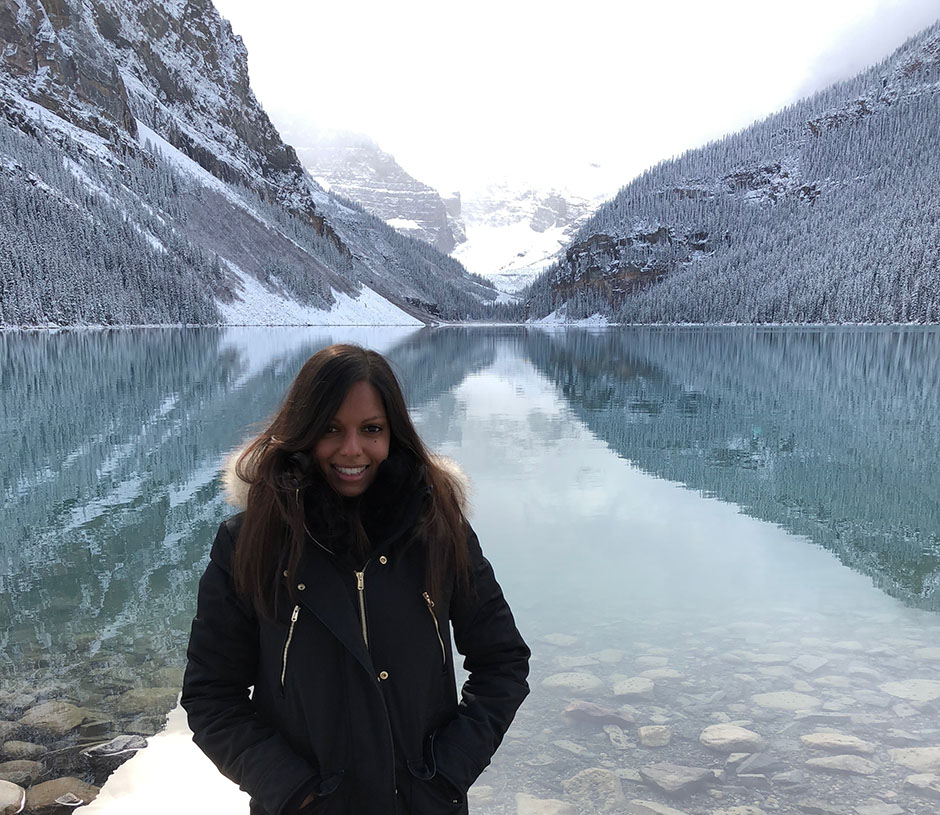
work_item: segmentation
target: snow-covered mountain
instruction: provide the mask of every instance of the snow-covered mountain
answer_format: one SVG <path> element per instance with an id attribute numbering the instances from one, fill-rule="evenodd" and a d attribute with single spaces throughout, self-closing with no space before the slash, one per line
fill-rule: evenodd
<path id="1" fill-rule="evenodd" d="M 207 0 L 61 0 L 52 5 L 37 0 L 0 0 L 0 170 L 5 182 L 0 187 L 0 324 L 287 322 L 401 322 L 477 315 L 496 293 L 452 259 L 418 241 L 405 238 L 357 206 L 325 191 L 305 172 L 293 148 L 284 143 L 249 88 L 245 46 Z M 356 300 L 355 314 L 340 304 Z"/>
<path id="2" fill-rule="evenodd" d="M 466 231 L 466 241 L 455 248 L 452 253 L 467 269 L 491 280 L 501 291 L 515 293 L 524 288 L 559 257 L 579 227 L 602 202 L 604 197 L 588 199 L 564 190 L 540 190 L 536 186 L 518 182 L 506 181 L 464 194 L 461 211 Z"/>
<path id="3" fill-rule="evenodd" d="M 629 184 L 580 228 L 561 260 L 536 281 L 526 295 L 529 318 L 563 313 L 568 320 L 599 314 L 625 322 L 940 322 L 940 200 L 935 179 L 940 178 L 940 21 L 903 45 L 885 61 L 732 135 L 654 167 Z"/>
<path id="4" fill-rule="evenodd" d="M 446 200 L 433 188 L 413 178 L 397 163 L 392 155 L 383 151 L 367 137 L 348 133 L 321 133 L 309 127 L 282 127 L 281 133 L 295 148 L 300 159 L 311 174 L 323 187 L 358 203 L 367 211 L 377 216 L 401 233 L 425 241 L 446 254 L 451 252 L 457 244 L 465 240 L 463 224 L 460 220 L 460 195 Z"/>
<path id="5" fill-rule="evenodd" d="M 519 180 L 497 182 L 478 189 L 444 194 L 412 176 L 366 135 L 322 131 L 303 117 L 279 121 L 280 132 L 295 148 L 306 169 L 325 188 L 355 202 L 403 234 L 418 238 L 455 257 L 470 271 L 488 279 L 502 292 L 517 293 L 560 256 L 581 224 L 613 193 L 597 192 L 597 179 L 578 179 L 593 195 L 580 195 L 563 188 L 553 189 Z"/>

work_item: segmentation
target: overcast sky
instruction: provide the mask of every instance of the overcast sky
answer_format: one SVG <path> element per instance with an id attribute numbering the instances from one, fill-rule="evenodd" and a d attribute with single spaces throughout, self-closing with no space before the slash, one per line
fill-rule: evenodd
<path id="1" fill-rule="evenodd" d="M 371 137 L 412 175 L 444 192 L 469 189 L 504 176 L 587 193 L 615 191 L 647 166 L 739 128 L 818 88 L 855 73 L 887 55 L 907 38 L 940 18 L 940 0 L 646 0 L 474 0 L 468 3 L 433 0 L 314 2 L 300 0 L 215 0 L 216 6 L 247 44 L 252 89 L 279 128 L 299 119 L 312 127 L 360 132 Z"/>

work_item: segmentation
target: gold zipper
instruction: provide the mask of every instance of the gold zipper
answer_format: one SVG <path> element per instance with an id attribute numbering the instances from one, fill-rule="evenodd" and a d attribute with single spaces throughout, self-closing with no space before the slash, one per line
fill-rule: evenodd
<path id="1" fill-rule="evenodd" d="M 282 661 L 281 682 L 281 688 L 284 689 L 288 655 L 288 652 L 296 623 L 298 619 L 300 610 L 300 605 L 295 605 L 291 617 L 291 622 L 283 651 Z"/>
<path id="2" fill-rule="evenodd" d="M 446 651 L 440 631 L 439 622 L 433 609 L 435 605 L 433 600 L 430 597 L 427 591 L 423 592 L 423 597 L 426 601 L 427 607 L 434 623 L 436 633 L 441 649 L 443 663 L 446 665 Z"/>
<path id="3" fill-rule="evenodd" d="M 367 651 L 369 647 L 364 597 L 364 571 L 354 573 L 357 580 L 357 585 L 359 604 L 361 623 L 362 634 Z"/>

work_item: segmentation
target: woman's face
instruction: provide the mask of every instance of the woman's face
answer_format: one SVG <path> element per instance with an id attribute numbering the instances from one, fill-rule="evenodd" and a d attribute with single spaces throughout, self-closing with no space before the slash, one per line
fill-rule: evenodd
<path id="1" fill-rule="evenodd" d="M 336 492 L 345 497 L 355 497 L 361 495 L 375 479 L 379 465 L 389 456 L 390 432 L 383 402 L 377 390 L 369 382 L 361 381 L 350 387 L 343 402 L 314 449 L 314 456 L 328 482 Z"/>

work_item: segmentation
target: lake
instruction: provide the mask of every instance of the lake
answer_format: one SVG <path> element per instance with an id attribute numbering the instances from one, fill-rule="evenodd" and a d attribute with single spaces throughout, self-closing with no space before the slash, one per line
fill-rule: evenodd
<path id="1" fill-rule="evenodd" d="M 175 705 L 198 582 L 216 526 L 228 513 L 215 478 L 222 458 L 272 412 L 305 358 L 330 341 L 356 341 L 387 354 L 403 383 L 416 424 L 430 447 L 457 460 L 473 482 L 471 519 L 532 650 L 531 693 L 493 763 L 471 792 L 472 811 L 494 813 L 566 812 L 544 801 L 563 801 L 571 812 L 626 811 L 625 800 L 653 801 L 690 813 L 831 811 L 883 815 L 935 811 L 940 771 L 940 496 L 935 470 L 940 457 L 940 330 L 929 328 L 630 328 L 589 331 L 522 328 L 128 330 L 0 334 L 0 433 L 3 437 L 0 563 L 0 742 L 18 737 L 12 723 L 52 700 L 79 707 L 74 728 L 43 732 L 44 762 L 52 775 L 82 771 L 79 747 L 122 733 L 142 733 L 152 742 L 114 774 L 86 813 L 167 812 L 167 777 L 174 779 L 173 809 L 181 814 L 239 811 L 241 795 L 195 754 Z M 106 772 L 84 766 L 87 780 Z"/>

